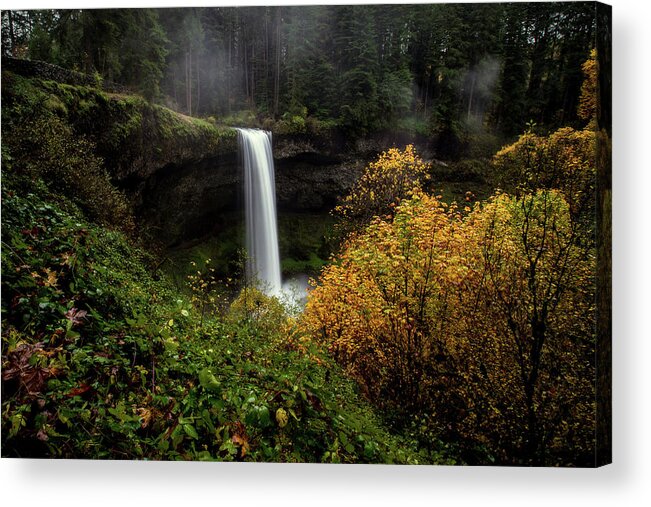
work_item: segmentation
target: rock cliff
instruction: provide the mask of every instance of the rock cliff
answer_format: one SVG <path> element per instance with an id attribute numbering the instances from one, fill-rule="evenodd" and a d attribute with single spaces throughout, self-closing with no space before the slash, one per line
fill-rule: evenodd
<path id="1" fill-rule="evenodd" d="M 27 121 L 11 112 L 29 109 L 59 116 L 73 128 L 76 135 L 82 136 L 93 142 L 97 154 L 101 156 L 113 183 L 127 193 L 137 217 L 144 226 L 154 231 L 156 238 L 166 246 L 204 235 L 223 225 L 224 216 L 240 209 L 242 196 L 237 154 L 237 134 L 234 128 L 187 116 L 149 102 L 117 85 L 98 82 L 93 77 L 41 62 L 4 58 L 2 68 L 3 121 Z M 324 135 L 273 135 L 278 207 L 282 211 L 328 211 L 355 181 L 367 157 L 380 148 L 374 145 L 347 145 L 335 132 Z"/>

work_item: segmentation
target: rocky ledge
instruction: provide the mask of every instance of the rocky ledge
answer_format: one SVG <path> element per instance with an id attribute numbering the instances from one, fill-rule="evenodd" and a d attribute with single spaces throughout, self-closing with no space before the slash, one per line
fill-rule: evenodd
<path id="1" fill-rule="evenodd" d="M 237 154 L 237 134 L 235 129 L 181 114 L 132 94 L 116 85 L 100 83 L 90 76 L 45 63 L 4 58 L 2 73 L 3 111 L 17 104 L 37 104 L 35 110 L 57 115 L 71 126 L 76 134 L 92 141 L 103 160 L 114 184 L 128 194 L 137 216 L 148 228 L 160 232 L 157 239 L 167 245 L 198 237 L 219 228 L 224 218 L 241 209 L 242 193 Z M 379 146 L 348 145 L 336 132 L 330 131 L 323 135 L 273 135 L 278 209 L 289 211 L 327 211 L 348 191 L 360 172 L 367 158 L 378 151 Z"/>

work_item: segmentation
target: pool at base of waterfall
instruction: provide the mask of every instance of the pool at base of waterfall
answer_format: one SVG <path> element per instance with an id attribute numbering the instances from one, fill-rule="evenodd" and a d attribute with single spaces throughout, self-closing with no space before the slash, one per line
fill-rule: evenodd
<path id="1" fill-rule="evenodd" d="M 289 277 L 282 282 L 281 294 L 278 296 L 282 303 L 289 309 L 302 310 L 306 305 L 309 285 L 308 284 L 309 277 L 305 274 L 296 274 Z"/>

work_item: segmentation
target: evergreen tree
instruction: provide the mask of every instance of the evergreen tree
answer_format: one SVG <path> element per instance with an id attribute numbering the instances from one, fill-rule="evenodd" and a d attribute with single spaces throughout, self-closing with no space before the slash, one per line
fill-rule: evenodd
<path id="1" fill-rule="evenodd" d="M 341 123 L 351 134 L 364 134 L 377 128 L 380 124 L 380 110 L 378 100 L 378 52 L 374 22 L 367 14 L 363 6 L 342 6 L 336 10 L 336 31 L 334 37 L 336 64 L 335 68 L 339 77 L 340 101 L 338 109 Z"/>
<path id="2" fill-rule="evenodd" d="M 170 106 L 193 115 L 224 115 L 247 110 L 261 117 L 314 117 L 336 121 L 348 135 L 358 136 L 396 127 L 401 118 L 410 117 L 429 122 L 429 132 L 440 157 L 461 157 L 474 138 L 487 132 L 512 137 L 530 120 L 551 128 L 582 123 L 577 113 L 583 78 L 581 66 L 594 45 L 595 8 L 591 2 L 569 3 L 385 5 L 342 5 L 286 7 L 61 10 L 2 11 L 2 54 L 40 59 L 125 84 L 152 100 L 163 100 Z"/>
<path id="3" fill-rule="evenodd" d="M 335 116 L 337 109 L 337 86 L 334 63 L 332 38 L 332 6 L 311 6 L 309 7 L 293 7 L 287 9 L 287 38 L 286 42 L 287 56 L 285 71 L 287 82 L 287 92 L 285 96 L 285 107 L 291 110 L 300 112 L 302 108 L 306 108 L 308 114 L 326 118 Z"/>
<path id="4" fill-rule="evenodd" d="M 145 98 L 152 100 L 157 98 L 160 94 L 160 82 L 163 76 L 168 40 L 159 22 L 157 12 L 150 10 L 133 9 L 123 11 L 120 47 L 120 52 L 123 71 L 121 76 L 124 82 L 135 85 Z"/>
<path id="5" fill-rule="evenodd" d="M 497 122 L 505 134 L 514 135 L 523 131 L 527 118 L 525 117 L 528 79 L 531 63 L 528 58 L 528 26 L 521 21 L 525 18 L 527 8 L 526 4 L 518 4 L 514 3 L 506 5 L 505 14 L 505 25 L 503 39 L 504 43 L 503 54 L 503 63 L 500 87 L 500 96 L 499 111 L 497 115 Z"/>

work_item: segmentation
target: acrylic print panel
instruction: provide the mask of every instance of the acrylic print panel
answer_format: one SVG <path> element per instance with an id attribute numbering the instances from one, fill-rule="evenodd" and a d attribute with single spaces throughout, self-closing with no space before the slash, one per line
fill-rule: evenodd
<path id="1" fill-rule="evenodd" d="M 611 66 L 610 7 L 594 2 L 538 3 L 354 5 L 75 10 L 3 10 L 2 16 L 2 457 L 592 467 L 611 462 L 610 344 Z"/>

